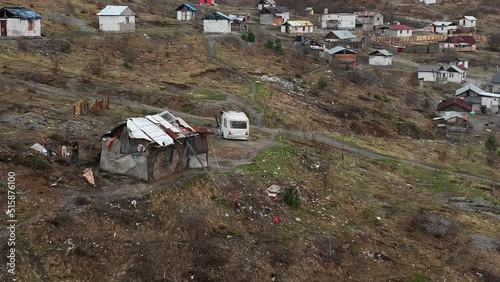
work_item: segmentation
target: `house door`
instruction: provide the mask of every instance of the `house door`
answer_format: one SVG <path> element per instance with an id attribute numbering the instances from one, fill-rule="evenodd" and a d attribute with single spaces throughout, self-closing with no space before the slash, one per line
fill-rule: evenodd
<path id="1" fill-rule="evenodd" d="M 7 36 L 7 21 L 5 20 L 0 20 L 0 36 Z"/>

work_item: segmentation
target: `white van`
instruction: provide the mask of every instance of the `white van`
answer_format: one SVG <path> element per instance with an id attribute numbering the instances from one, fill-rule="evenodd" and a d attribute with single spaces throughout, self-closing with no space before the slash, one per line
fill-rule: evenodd
<path id="1" fill-rule="evenodd" d="M 248 140 L 249 138 L 249 120 L 245 113 L 237 111 L 221 111 L 219 118 L 219 123 L 221 134 L 225 139 Z"/>

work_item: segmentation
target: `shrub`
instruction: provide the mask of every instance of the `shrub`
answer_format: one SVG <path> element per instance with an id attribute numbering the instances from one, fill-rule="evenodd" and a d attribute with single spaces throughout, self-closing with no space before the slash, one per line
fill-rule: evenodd
<path id="1" fill-rule="evenodd" d="M 248 38 L 246 33 L 242 33 L 240 36 L 243 40 L 248 42 Z"/>
<path id="2" fill-rule="evenodd" d="M 319 79 L 318 84 L 319 89 L 325 89 L 328 85 L 328 81 L 327 81 L 323 79 Z"/>
<path id="3" fill-rule="evenodd" d="M 274 45 L 274 51 L 277 53 L 282 54 L 283 52 L 283 46 L 280 40 L 278 39 L 276 39 Z"/>
<path id="4" fill-rule="evenodd" d="M 255 41 L 255 37 L 254 33 L 250 32 L 251 33 L 248 33 L 247 37 L 247 41 L 252 42 L 253 42 Z"/>
<path id="5" fill-rule="evenodd" d="M 301 202 L 298 189 L 296 186 L 288 186 L 290 187 L 286 188 L 283 197 L 283 201 L 289 206 L 293 208 L 297 208 L 300 207 Z"/>
<path id="6" fill-rule="evenodd" d="M 125 60 L 123 66 L 128 69 L 132 69 L 133 67 L 129 62 L 128 60 Z"/>
<path id="7" fill-rule="evenodd" d="M 46 157 L 42 155 L 37 155 L 32 158 L 32 163 L 35 168 L 39 170 L 47 170 L 50 168 L 50 164 Z"/>
<path id="8" fill-rule="evenodd" d="M 272 49 L 274 48 L 274 43 L 273 41 L 268 39 L 268 40 L 265 41 L 264 46 L 265 48 Z"/>

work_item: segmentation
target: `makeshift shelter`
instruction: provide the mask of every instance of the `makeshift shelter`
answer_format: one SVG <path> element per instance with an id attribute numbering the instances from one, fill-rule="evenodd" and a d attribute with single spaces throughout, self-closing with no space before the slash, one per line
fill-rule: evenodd
<path id="1" fill-rule="evenodd" d="M 128 119 L 103 136 L 100 164 L 101 169 L 110 173 L 124 175 L 147 181 L 155 181 L 189 168 L 197 168 L 206 167 L 208 162 L 208 131 L 203 128 L 193 128 L 182 119 L 174 116 L 167 111 L 158 114 L 132 118 Z"/>
<path id="2" fill-rule="evenodd" d="M 195 8 L 189 4 L 185 3 L 176 8 L 175 10 L 177 14 L 177 20 L 192 20 L 195 18 L 196 8 Z"/>

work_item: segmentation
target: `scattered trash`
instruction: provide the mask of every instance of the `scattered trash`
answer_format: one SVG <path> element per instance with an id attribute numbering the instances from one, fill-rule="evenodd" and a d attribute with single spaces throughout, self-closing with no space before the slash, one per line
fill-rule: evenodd
<path id="1" fill-rule="evenodd" d="M 301 219 L 297 217 L 296 219 L 295 217 L 295 221 L 300 222 L 301 220 Z"/>
<path id="2" fill-rule="evenodd" d="M 56 187 L 59 181 L 61 181 L 62 177 L 60 177 L 60 178 L 56 180 L 53 184 L 50 185 L 50 187 Z"/>
<path id="3" fill-rule="evenodd" d="M 95 180 L 93 172 L 91 168 L 87 168 L 86 170 L 85 168 L 83 175 L 82 175 L 85 179 L 91 186 L 95 188 L 96 187 Z"/>
<path id="4" fill-rule="evenodd" d="M 373 256 L 374 259 L 381 259 L 385 261 L 389 261 L 391 260 L 387 255 L 385 252 L 376 252 Z"/>
<path id="5" fill-rule="evenodd" d="M 277 216 L 276 215 L 273 219 L 273 221 L 275 224 L 279 224 L 280 222 L 280 218 Z"/>
<path id="6" fill-rule="evenodd" d="M 382 220 L 380 219 L 382 218 L 377 216 L 376 218 L 378 221 Z"/>
<path id="7" fill-rule="evenodd" d="M 280 193 L 281 187 L 277 185 L 273 184 L 265 190 L 269 197 L 273 197 L 274 198 Z"/>
<path id="8" fill-rule="evenodd" d="M 225 215 L 226 217 L 230 217 L 229 216 L 226 212 Z"/>
<path id="9" fill-rule="evenodd" d="M 135 208 L 136 208 L 137 202 L 136 200 L 132 200 L 131 203 L 134 207 Z"/>
<path id="10" fill-rule="evenodd" d="M 311 169 L 316 169 L 316 170 L 320 168 L 320 164 L 311 164 Z"/>

